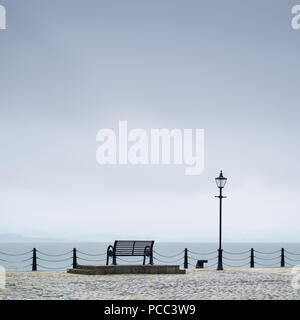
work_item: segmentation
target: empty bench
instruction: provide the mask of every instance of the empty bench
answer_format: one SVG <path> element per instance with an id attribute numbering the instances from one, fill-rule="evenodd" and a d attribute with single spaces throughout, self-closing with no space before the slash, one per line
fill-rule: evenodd
<path id="1" fill-rule="evenodd" d="M 146 259 L 147 256 L 149 258 L 149 262 L 152 266 L 153 264 L 153 249 L 154 241 L 150 241 L 120 240 L 116 240 L 113 246 L 109 245 L 107 249 L 107 258 L 106 265 L 110 264 L 109 263 L 109 258 L 112 258 L 112 264 L 116 266 L 116 257 L 121 256 L 139 256 L 143 257 L 143 265 L 145 265 Z"/>

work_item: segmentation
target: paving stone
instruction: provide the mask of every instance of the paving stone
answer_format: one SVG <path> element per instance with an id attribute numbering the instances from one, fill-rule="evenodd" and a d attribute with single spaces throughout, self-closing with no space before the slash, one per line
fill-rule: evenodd
<path id="1" fill-rule="evenodd" d="M 22 299 L 54 299 L 71 299 L 111 299 L 152 299 L 156 300 L 167 299 L 235 299 L 293 299 L 300 300 L 300 289 L 293 288 L 291 281 L 295 275 L 290 268 L 255 268 L 253 269 L 233 269 L 221 271 L 210 269 L 189 269 L 185 275 L 150 274 L 102 275 L 84 275 L 70 274 L 65 271 L 8 272 L 6 276 L 6 288 L 0 291 L 0 299 Z"/>

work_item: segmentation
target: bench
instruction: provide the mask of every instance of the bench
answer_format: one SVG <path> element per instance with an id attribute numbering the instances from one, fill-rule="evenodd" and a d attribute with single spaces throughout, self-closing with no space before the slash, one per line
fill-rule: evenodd
<path id="1" fill-rule="evenodd" d="M 110 264 L 109 263 L 109 259 L 111 256 L 113 265 L 117 265 L 116 261 L 116 257 L 119 256 L 142 256 L 143 258 L 143 265 L 145 265 L 146 259 L 146 257 L 149 257 L 149 264 L 153 265 L 153 249 L 154 241 L 145 241 L 125 240 L 117 240 L 114 242 L 114 246 L 110 245 L 108 246 L 107 251 L 107 258 L 106 265 Z"/>

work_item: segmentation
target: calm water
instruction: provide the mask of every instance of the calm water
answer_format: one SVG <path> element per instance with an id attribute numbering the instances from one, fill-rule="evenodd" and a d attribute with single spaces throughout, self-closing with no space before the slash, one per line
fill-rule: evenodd
<path id="1" fill-rule="evenodd" d="M 81 242 L 67 243 L 55 243 L 0 243 L 0 264 L 8 270 L 31 270 L 32 258 L 32 254 L 31 250 L 35 247 L 37 249 L 38 265 L 38 270 L 62 270 L 71 267 L 72 261 L 72 249 L 76 247 L 77 251 L 78 264 L 97 264 L 101 265 L 106 263 L 106 251 L 109 243 L 85 243 Z M 250 261 L 250 248 L 255 248 L 255 267 L 274 266 L 280 266 L 281 256 L 281 248 L 285 248 L 285 260 L 286 266 L 300 265 L 300 243 L 223 243 L 223 260 L 224 268 L 237 267 L 249 267 Z M 194 268 L 198 259 L 209 260 L 205 267 L 215 268 L 217 260 L 217 251 L 218 245 L 215 243 L 168 243 L 158 242 L 154 244 L 154 264 L 179 264 L 183 268 L 184 256 L 184 249 L 188 248 L 189 264 L 189 268 Z M 120 264 L 139 264 L 143 262 L 143 257 L 121 257 L 116 261 Z M 12 254 L 7 256 L 5 253 Z"/>

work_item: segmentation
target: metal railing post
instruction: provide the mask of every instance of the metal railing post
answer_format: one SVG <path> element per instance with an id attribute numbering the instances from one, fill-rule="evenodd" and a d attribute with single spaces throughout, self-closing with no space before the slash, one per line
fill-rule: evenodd
<path id="1" fill-rule="evenodd" d="M 285 267 L 285 263 L 284 252 L 284 248 L 282 248 L 281 251 L 281 267 Z"/>
<path id="2" fill-rule="evenodd" d="M 33 248 L 33 252 L 32 263 L 32 271 L 37 271 L 37 259 L 36 252 L 36 248 Z"/>
<path id="3" fill-rule="evenodd" d="M 76 248 L 73 248 L 73 269 L 76 269 L 77 267 L 77 259 Z"/>
<path id="4" fill-rule="evenodd" d="M 254 268 L 254 250 L 255 249 L 251 248 L 250 263 L 250 268 Z"/>
<path id="5" fill-rule="evenodd" d="M 185 248 L 184 253 L 184 268 L 187 269 L 188 269 L 188 250 L 189 249 Z"/>

